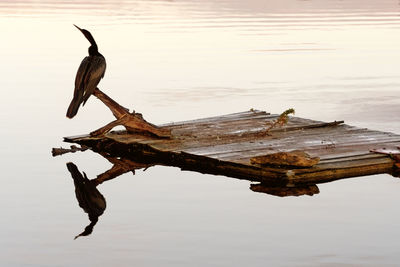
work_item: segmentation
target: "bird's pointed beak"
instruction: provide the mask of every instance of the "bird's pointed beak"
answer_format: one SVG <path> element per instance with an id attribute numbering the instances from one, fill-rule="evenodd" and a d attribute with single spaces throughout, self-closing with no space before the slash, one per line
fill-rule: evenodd
<path id="1" fill-rule="evenodd" d="M 73 24 L 77 29 L 81 31 L 81 32 L 91 44 L 97 46 L 95 41 L 93 37 L 89 31 L 88 30 L 79 28 L 77 25 Z"/>
<path id="2" fill-rule="evenodd" d="M 77 26 L 78 25 L 73 24 L 74 26 L 82 32 L 82 29 Z"/>

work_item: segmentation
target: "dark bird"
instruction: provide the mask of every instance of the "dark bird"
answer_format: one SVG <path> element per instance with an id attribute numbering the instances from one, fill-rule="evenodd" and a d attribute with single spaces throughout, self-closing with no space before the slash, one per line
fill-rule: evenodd
<path id="1" fill-rule="evenodd" d="M 76 115 L 80 105 L 84 105 L 92 93 L 93 93 L 101 79 L 103 79 L 106 68 L 106 62 L 104 56 L 98 52 L 98 47 L 93 37 L 90 32 L 84 29 L 79 28 L 77 25 L 73 25 L 81 31 L 91 44 L 88 50 L 89 56 L 85 57 L 81 63 L 77 72 L 75 80 L 75 84 L 74 95 L 72 100 L 68 108 L 66 116 L 69 118 L 72 118 Z"/>
<path id="2" fill-rule="evenodd" d="M 71 162 L 67 163 L 67 167 L 74 181 L 75 190 L 75 194 L 78 201 L 79 205 L 88 215 L 90 222 L 90 224 L 85 227 L 84 231 L 75 237 L 75 239 L 81 236 L 86 236 L 92 233 L 94 227 L 98 221 L 98 218 L 103 214 L 106 207 L 106 201 L 104 197 L 97 189 L 95 183 L 88 179 L 85 173 L 81 174 L 78 169 L 76 165 Z"/>

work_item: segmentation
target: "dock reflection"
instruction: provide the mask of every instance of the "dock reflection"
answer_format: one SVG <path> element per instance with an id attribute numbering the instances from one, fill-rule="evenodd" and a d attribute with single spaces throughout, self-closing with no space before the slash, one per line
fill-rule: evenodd
<path id="1" fill-rule="evenodd" d="M 98 175 L 94 179 L 89 179 L 84 171 L 80 172 L 78 168 L 74 163 L 70 162 L 66 164 L 68 171 L 69 171 L 74 182 L 75 194 L 79 205 L 88 216 L 90 223 L 85 227 L 83 232 L 74 237 L 76 238 L 83 236 L 87 236 L 91 234 L 100 217 L 104 212 L 106 208 L 106 200 L 102 193 L 97 188 L 97 186 L 105 182 L 118 177 L 126 173 L 131 172 L 135 175 L 135 170 L 140 169 L 146 169 L 152 166 L 161 165 L 158 163 L 141 163 L 129 159 L 118 157 L 113 157 L 105 153 L 95 152 L 101 155 L 113 165 L 110 169 Z M 256 183 L 250 185 L 250 189 L 254 192 L 267 194 L 280 197 L 297 196 L 301 196 L 305 195 L 312 196 L 319 193 L 319 189 L 316 184 L 290 187 L 284 185 L 267 183 Z M 53 157 L 67 153 L 72 153 L 78 150 L 74 148 L 75 151 L 68 151 L 64 149 L 61 153 L 56 152 L 56 154 L 53 149 Z M 85 148 L 80 151 L 87 150 Z"/>
<path id="2" fill-rule="evenodd" d="M 256 183 L 258 184 L 254 184 L 250 185 L 250 189 L 255 192 L 263 193 L 281 197 L 294 196 L 300 196 L 304 195 L 313 196 L 314 194 L 318 194 L 320 192 L 318 186 L 314 184 L 315 185 L 306 185 L 291 187 L 277 185 L 261 183 Z"/>

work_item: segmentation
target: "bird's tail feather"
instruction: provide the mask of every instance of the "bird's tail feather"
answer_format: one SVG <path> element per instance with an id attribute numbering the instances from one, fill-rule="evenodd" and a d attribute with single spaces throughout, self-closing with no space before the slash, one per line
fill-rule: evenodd
<path id="1" fill-rule="evenodd" d="M 81 101 L 80 97 L 76 98 L 74 96 L 74 98 L 71 102 L 68 108 L 66 115 L 69 118 L 73 118 L 77 113 L 80 105 L 82 101 Z"/>

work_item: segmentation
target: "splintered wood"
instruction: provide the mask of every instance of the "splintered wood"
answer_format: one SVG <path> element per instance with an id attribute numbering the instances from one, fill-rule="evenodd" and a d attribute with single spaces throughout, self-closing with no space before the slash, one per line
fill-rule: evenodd
<path id="1" fill-rule="evenodd" d="M 94 136 L 66 137 L 65 141 L 88 146 L 94 150 L 114 156 L 128 158 L 148 164 L 156 164 L 180 167 L 181 169 L 226 176 L 254 181 L 290 186 L 321 183 L 344 178 L 384 173 L 393 173 L 396 164 L 390 155 L 370 152 L 374 149 L 396 149 L 400 144 L 400 135 L 349 126 L 340 121 L 328 123 L 295 117 L 291 117 L 286 125 L 266 131 L 271 121 L 280 116 L 260 111 L 251 111 L 188 121 L 167 124 L 158 126 L 167 132 L 171 131 L 171 139 L 164 139 L 122 131 L 110 132 L 101 136 Z M 285 164 L 290 159 L 301 164 Z"/>

